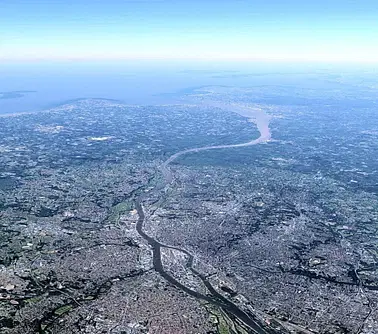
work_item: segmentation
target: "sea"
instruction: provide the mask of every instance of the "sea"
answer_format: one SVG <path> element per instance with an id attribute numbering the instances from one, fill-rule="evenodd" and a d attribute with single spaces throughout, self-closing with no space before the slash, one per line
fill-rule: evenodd
<path id="1" fill-rule="evenodd" d="M 214 63 L 210 62 L 200 63 L 130 61 L 102 62 L 72 62 L 37 62 L 24 64 L 14 63 L 0 65 L 0 114 L 12 114 L 45 110 L 72 100 L 86 98 L 102 98 L 119 100 L 127 104 L 138 105 L 149 105 L 177 103 L 183 93 L 197 87 L 217 85 L 235 87 L 245 87 L 272 86 L 272 90 L 277 86 L 309 88 L 318 89 L 324 86 L 324 76 L 332 76 L 330 69 L 323 65 L 319 66 L 291 64 L 251 63 Z M 335 84 L 340 84 L 338 80 L 333 80 Z"/>

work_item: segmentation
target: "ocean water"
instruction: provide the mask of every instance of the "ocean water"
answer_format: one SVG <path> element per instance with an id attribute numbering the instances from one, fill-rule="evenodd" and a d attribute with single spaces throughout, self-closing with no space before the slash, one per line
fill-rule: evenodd
<path id="1" fill-rule="evenodd" d="M 13 98 L 0 98 L 0 114 L 8 114 L 41 110 L 46 109 L 73 99 L 86 98 L 104 98 L 120 100 L 128 104 L 138 104 L 147 105 L 152 104 L 175 103 L 182 92 L 191 88 L 210 85 L 241 86 L 252 87 L 256 86 L 272 87 L 272 93 L 277 86 L 319 89 L 324 89 L 325 85 L 331 88 L 341 84 L 329 71 L 321 68 L 300 68 L 296 65 L 284 66 L 266 64 L 260 65 L 226 64 L 170 64 L 134 62 L 124 63 L 67 63 L 59 64 L 55 63 L 15 64 L 0 67 L 0 92 L 32 91 L 21 97 Z M 333 77 L 333 83 L 328 79 Z"/>

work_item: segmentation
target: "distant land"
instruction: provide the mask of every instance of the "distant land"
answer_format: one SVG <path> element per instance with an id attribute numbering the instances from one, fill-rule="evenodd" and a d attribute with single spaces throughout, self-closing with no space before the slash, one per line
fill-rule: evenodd
<path id="1" fill-rule="evenodd" d="M 0 92 L 0 99 L 11 99 L 20 98 L 26 95 L 27 94 L 31 93 L 35 93 L 37 91 L 10 91 L 6 92 Z"/>

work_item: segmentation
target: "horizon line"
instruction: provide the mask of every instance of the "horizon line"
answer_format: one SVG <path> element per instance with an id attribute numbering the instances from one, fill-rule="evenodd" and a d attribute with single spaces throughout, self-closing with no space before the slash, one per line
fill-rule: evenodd
<path id="1" fill-rule="evenodd" d="M 192 57 L 156 56 L 150 56 L 140 55 L 142 56 L 108 57 L 82 57 L 78 56 L 66 57 L 48 57 L 12 58 L 6 57 L 2 58 L 0 55 L 0 66 L 6 63 L 27 63 L 76 62 L 101 62 L 118 61 L 122 62 L 127 61 L 169 61 L 188 62 L 186 61 L 201 62 L 232 62 L 261 63 L 277 63 L 326 64 L 359 64 L 363 65 L 372 64 L 378 64 L 378 58 L 363 58 L 354 59 L 331 57 L 312 58 L 300 57 L 250 57 L 246 56 L 232 57 Z"/>

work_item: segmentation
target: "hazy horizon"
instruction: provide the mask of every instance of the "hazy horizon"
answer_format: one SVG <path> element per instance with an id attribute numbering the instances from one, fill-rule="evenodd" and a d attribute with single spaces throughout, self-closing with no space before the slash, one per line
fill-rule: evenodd
<path id="1" fill-rule="evenodd" d="M 32 1 L 18 0 L 0 4 L 0 29 L 1 35 L 0 60 L 4 62 L 17 62 L 77 60 L 87 61 L 100 60 L 174 60 L 259 61 L 341 63 L 378 63 L 378 3 L 372 0 L 354 1 L 330 1 L 307 2 L 292 0 L 283 2 L 278 0 L 266 1 L 171 1 L 167 0 L 147 1 L 123 1 L 111 0 L 105 4 L 100 1 Z"/>

